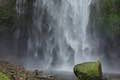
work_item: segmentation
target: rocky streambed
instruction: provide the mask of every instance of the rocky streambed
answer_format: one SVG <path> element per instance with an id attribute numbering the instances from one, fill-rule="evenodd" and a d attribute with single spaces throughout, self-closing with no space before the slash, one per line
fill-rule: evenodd
<path id="1" fill-rule="evenodd" d="M 0 61 L 0 80 L 2 80 L 82 80 L 78 78 L 78 79 L 77 78 L 73 72 L 61 71 L 46 71 L 48 72 L 44 71 L 35 70 L 33 71 L 27 70 L 23 67 L 22 66 L 9 63 L 6 61 Z M 118 74 L 111 74 L 113 73 L 109 74 L 107 73 L 102 75 L 106 78 L 103 80 L 120 80 L 120 75 Z M 86 80 L 85 78 L 84 80 Z"/>
<path id="2" fill-rule="evenodd" d="M 5 61 L 0 61 L 0 73 L 2 73 L 2 75 L 0 75 L 0 77 L 3 77 L 3 73 L 5 75 L 3 79 L 4 80 L 6 80 L 6 77 L 8 77 L 8 80 L 56 80 L 54 76 L 47 74 L 42 71 L 36 70 L 33 71 L 25 70 L 25 68 L 21 66 L 13 64 L 11 64 Z"/>

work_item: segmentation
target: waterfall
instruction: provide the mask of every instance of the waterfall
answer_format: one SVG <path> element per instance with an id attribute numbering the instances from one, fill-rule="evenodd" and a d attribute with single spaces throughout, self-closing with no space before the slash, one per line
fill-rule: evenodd
<path id="1" fill-rule="evenodd" d="M 90 6 L 92 0 L 34 0 L 33 4 L 33 8 L 32 21 L 33 21 L 31 30 L 29 33 L 28 44 L 28 48 L 27 52 L 28 56 L 27 58 L 28 60 L 25 64 L 30 67 L 32 65 L 33 68 L 39 67 L 41 69 L 58 68 L 62 69 L 67 69 L 73 67 L 73 65 L 77 64 L 81 62 L 91 60 L 92 47 L 90 44 L 87 31 L 88 27 L 89 27 L 88 22 L 89 22 Z M 23 5 L 26 0 L 17 0 L 17 12 L 20 13 L 24 13 Z"/>
<path id="2" fill-rule="evenodd" d="M 24 12 L 25 2 L 27 0 L 16 0 L 16 10 L 18 15 L 24 14 L 25 10 Z"/>

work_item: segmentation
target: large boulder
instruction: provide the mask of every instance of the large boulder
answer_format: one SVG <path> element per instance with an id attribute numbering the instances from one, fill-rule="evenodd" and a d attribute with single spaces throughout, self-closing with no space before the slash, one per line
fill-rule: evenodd
<path id="1" fill-rule="evenodd" d="M 88 62 L 76 65 L 74 68 L 74 72 L 78 79 L 79 80 L 102 80 L 102 69 L 101 64 L 98 60 L 97 62 Z"/>

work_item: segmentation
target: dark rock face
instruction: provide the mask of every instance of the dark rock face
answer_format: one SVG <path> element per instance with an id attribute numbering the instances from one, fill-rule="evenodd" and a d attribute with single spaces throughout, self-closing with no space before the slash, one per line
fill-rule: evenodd
<path id="1" fill-rule="evenodd" d="M 6 4 L 7 4 L 8 0 L 0 0 L 0 6 L 2 6 Z"/>
<path id="2" fill-rule="evenodd" d="M 0 52 L 0 58 L 3 59 L 8 59 L 9 61 L 8 56 L 9 56 L 16 51 L 13 49 L 16 49 L 14 43 L 15 43 L 15 39 L 13 38 L 14 36 L 15 28 L 16 30 L 15 24 L 17 20 L 16 13 L 16 0 L 0 0 L 0 50 L 1 54 Z"/>

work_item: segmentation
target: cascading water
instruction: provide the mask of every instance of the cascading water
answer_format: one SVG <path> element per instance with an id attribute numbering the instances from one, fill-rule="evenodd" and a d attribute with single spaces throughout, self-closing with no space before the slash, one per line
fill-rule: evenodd
<path id="1" fill-rule="evenodd" d="M 91 0 L 34 0 L 33 5 L 33 11 L 32 18 L 33 22 L 31 30 L 31 32 L 29 32 L 28 47 L 28 57 L 27 55 L 28 62 L 26 62 L 26 66 L 32 66 L 33 68 L 48 69 L 53 67 L 56 68 L 65 68 L 63 69 L 70 67 L 70 68 L 75 64 L 85 61 L 91 60 L 92 59 L 91 57 L 92 47 L 89 43 L 88 34 L 87 35 L 87 30 L 89 19 L 89 14 L 90 10 L 89 7 L 91 3 Z M 25 0 L 17 0 L 17 6 L 18 4 L 21 5 L 17 7 L 18 14 L 19 13 L 21 13 L 22 6 L 21 1 L 22 1 L 24 5 Z"/>
<path id="2" fill-rule="evenodd" d="M 25 1 L 27 0 L 16 0 L 16 10 L 18 15 L 24 14 L 24 9 Z"/>

